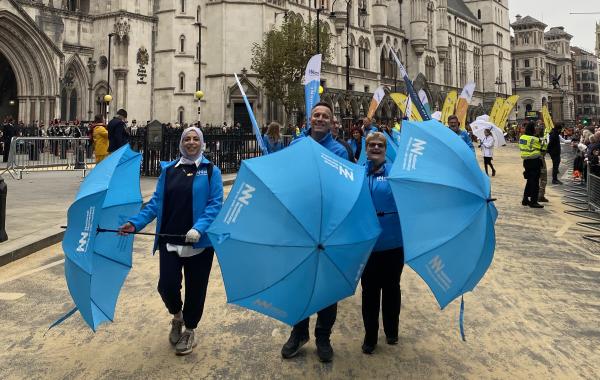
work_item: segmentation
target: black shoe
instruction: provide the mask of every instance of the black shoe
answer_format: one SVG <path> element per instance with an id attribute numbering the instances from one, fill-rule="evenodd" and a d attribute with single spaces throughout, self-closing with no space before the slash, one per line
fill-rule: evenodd
<path id="1" fill-rule="evenodd" d="M 330 343 L 329 338 L 320 338 L 322 339 L 317 339 L 316 344 L 317 350 L 317 354 L 321 362 L 331 362 L 333 357 L 333 349 Z"/>
<path id="2" fill-rule="evenodd" d="M 529 207 L 534 208 L 544 208 L 544 206 L 539 204 L 540 203 L 531 203 L 529 206 Z"/>
<path id="3" fill-rule="evenodd" d="M 287 342 L 283 346 L 281 352 L 282 357 L 286 359 L 292 358 L 297 355 L 301 347 L 308 342 L 309 338 L 308 336 L 299 336 L 293 332 L 292 332 Z"/>
<path id="4" fill-rule="evenodd" d="M 373 354 L 373 353 L 375 349 L 375 345 L 370 345 L 365 342 L 365 343 L 362 344 L 362 352 L 369 355 Z"/>
<path id="5" fill-rule="evenodd" d="M 522 201 L 522 205 L 524 206 L 528 206 L 530 202 L 528 201 L 530 200 L 524 199 Z"/>
<path id="6" fill-rule="evenodd" d="M 388 337 L 386 335 L 386 341 L 388 345 L 394 345 L 398 344 L 398 336 Z"/>
<path id="7" fill-rule="evenodd" d="M 563 184 L 560 180 L 556 179 L 558 180 L 552 180 L 552 184 L 558 185 L 562 185 Z"/>
<path id="8" fill-rule="evenodd" d="M 549 201 L 548 199 L 544 197 L 540 197 L 538 200 L 538 202 L 549 202 Z"/>
<path id="9" fill-rule="evenodd" d="M 494 170 L 492 170 L 492 177 L 496 175 L 496 171 Z"/>

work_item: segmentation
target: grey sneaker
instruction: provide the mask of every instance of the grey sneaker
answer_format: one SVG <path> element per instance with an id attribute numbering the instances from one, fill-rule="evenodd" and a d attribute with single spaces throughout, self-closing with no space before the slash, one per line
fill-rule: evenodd
<path id="1" fill-rule="evenodd" d="M 183 320 L 179 320 L 174 318 L 171 322 L 171 329 L 169 335 L 169 340 L 172 345 L 176 345 L 179 341 L 182 335 L 182 333 L 184 322 Z"/>
<path id="2" fill-rule="evenodd" d="M 194 330 L 185 330 L 182 334 L 180 339 L 177 343 L 175 347 L 176 355 L 186 355 L 192 352 L 193 348 L 197 345 L 195 338 Z"/>

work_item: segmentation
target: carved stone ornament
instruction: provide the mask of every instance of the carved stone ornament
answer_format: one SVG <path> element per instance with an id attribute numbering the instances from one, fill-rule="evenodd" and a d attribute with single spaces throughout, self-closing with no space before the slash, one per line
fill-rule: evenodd
<path id="1" fill-rule="evenodd" d="M 108 61 L 107 57 L 103 55 L 99 59 L 99 68 L 102 70 L 106 69 Z"/>
<path id="2" fill-rule="evenodd" d="M 90 73 L 90 74 L 94 74 L 95 72 L 97 62 L 90 57 L 88 59 L 87 66 Z"/>
<path id="3" fill-rule="evenodd" d="M 131 29 L 131 27 L 128 21 L 128 20 L 121 16 L 118 21 L 114 24 L 114 32 L 116 35 L 117 42 L 121 42 L 126 43 L 129 41 L 129 36 L 128 36 Z"/>
<path id="4" fill-rule="evenodd" d="M 138 50 L 136 58 L 136 63 L 143 66 L 148 65 L 149 61 L 149 55 L 146 49 L 147 48 L 142 47 L 138 49 Z"/>

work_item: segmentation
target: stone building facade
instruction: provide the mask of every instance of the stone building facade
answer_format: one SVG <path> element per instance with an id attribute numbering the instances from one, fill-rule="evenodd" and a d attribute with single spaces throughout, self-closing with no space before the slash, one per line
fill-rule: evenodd
<path id="1" fill-rule="evenodd" d="M 597 120 L 600 115 L 600 111 L 599 74 L 598 57 L 595 55 L 578 47 L 572 47 L 572 52 L 574 60 L 575 82 L 576 110 L 576 115 L 577 119 Z"/>
<path id="2" fill-rule="evenodd" d="M 130 0 L 109 0 L 102 2 L 83 0 L 2 0 L 0 4 L 0 59 L 7 95 L 0 96 L 0 117 L 8 113 L 25 122 L 57 118 L 87 120 L 102 112 L 104 94 L 111 93 L 110 115 L 120 108 L 128 109 L 130 119 L 193 122 L 198 119 L 198 104 L 193 95 L 199 87 L 206 93 L 200 104 L 202 122 L 213 123 L 247 121 L 247 114 L 232 74 L 238 73 L 259 122 L 264 123 L 273 120 L 285 121 L 281 108 L 272 100 L 266 98 L 256 75 L 251 70 L 251 45 L 261 41 L 264 33 L 281 24 L 285 16 L 314 20 L 316 15 L 313 2 L 306 0 Z M 511 93 L 511 52 L 507 0 L 322 0 L 321 23 L 332 38 L 333 59 L 322 67 L 322 77 L 326 90 L 322 98 L 332 104 L 340 118 L 358 118 L 366 112 L 373 91 L 382 84 L 392 91 L 405 91 L 390 52 L 394 50 L 405 65 L 417 88 L 425 89 L 433 109 L 440 108 L 446 93 L 452 89 L 461 89 L 469 80 L 477 83 L 471 115 L 486 112 L 494 99 Z M 387 100 L 378 112 L 381 117 L 392 117 L 397 111 L 391 101 Z M 350 57 L 350 88 L 346 90 L 346 38 Z M 347 5 L 351 28 L 346 28 Z"/>
<path id="3" fill-rule="evenodd" d="M 529 16 L 522 17 L 517 14 L 516 21 L 511 24 L 515 36 L 511 39 L 513 68 L 513 92 L 520 96 L 516 109 L 518 121 L 524 119 L 527 111 L 539 111 L 546 104 L 555 121 L 573 123 L 575 119 L 575 108 L 573 66 L 570 43 L 572 36 L 565 31 L 563 27 L 552 27 L 546 32 L 546 24 Z"/>

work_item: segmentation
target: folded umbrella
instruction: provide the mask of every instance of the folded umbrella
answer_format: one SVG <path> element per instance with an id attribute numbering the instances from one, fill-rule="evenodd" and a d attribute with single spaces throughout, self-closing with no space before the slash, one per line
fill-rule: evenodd
<path id="1" fill-rule="evenodd" d="M 98 233 L 99 226 L 118 226 L 126 222 L 128 218 L 137 213 L 142 203 L 140 188 L 140 171 L 141 155 L 126 145 L 111 154 L 97 165 L 83 181 L 73 203 L 69 208 L 67 218 L 68 222 L 62 245 L 65 255 L 65 275 L 68 288 L 76 307 L 52 325 L 58 324 L 78 310 L 85 321 L 94 330 L 103 322 L 113 320 L 117 299 L 121 288 L 132 266 L 133 235 L 121 236 L 114 233 Z"/>
<path id="2" fill-rule="evenodd" d="M 405 251 L 405 262 L 423 278 L 432 291 L 442 309 L 456 298 L 473 289 L 484 275 L 491 263 L 495 246 L 495 235 L 494 224 L 498 214 L 490 196 L 490 179 L 482 173 L 470 149 L 450 130 L 437 121 L 404 122 L 397 159 L 391 171 L 389 179 L 400 217 Z"/>
<path id="3" fill-rule="evenodd" d="M 366 181 L 364 168 L 338 157 L 311 139 L 304 140 L 274 154 L 243 161 L 229 196 L 219 214 L 208 231 L 219 261 L 229 302 L 257 311 L 291 325 L 336 302 L 353 294 L 368 258 L 380 232 L 380 228 Z"/>

